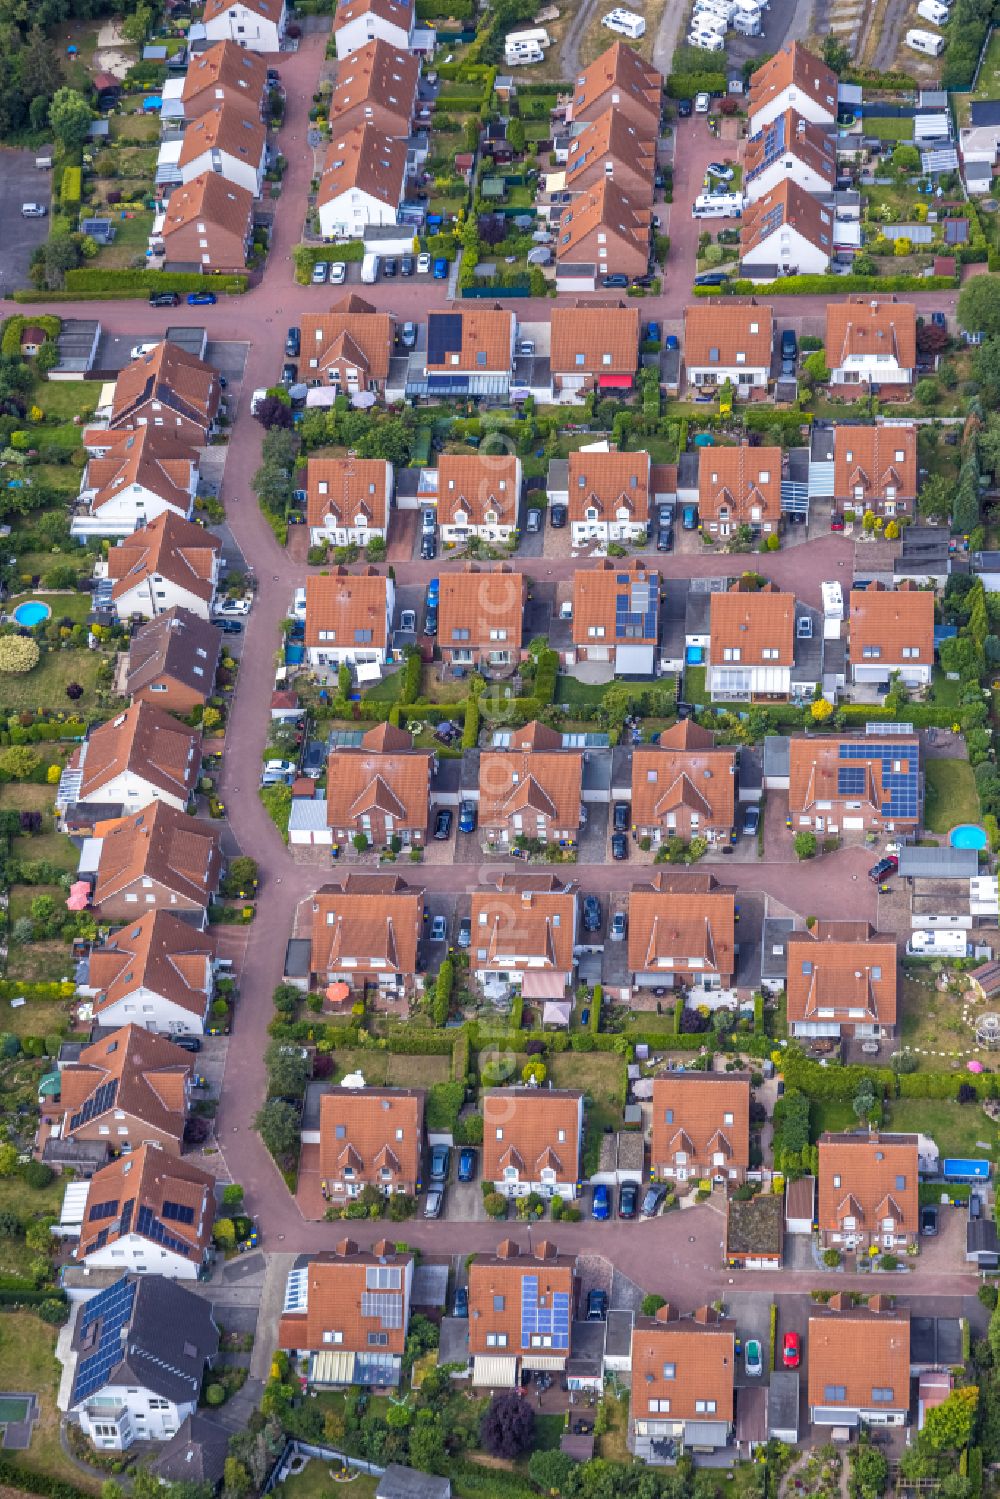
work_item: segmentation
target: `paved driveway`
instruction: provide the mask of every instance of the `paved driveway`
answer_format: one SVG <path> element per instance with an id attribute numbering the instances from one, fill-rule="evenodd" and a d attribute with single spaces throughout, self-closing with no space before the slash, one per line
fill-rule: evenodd
<path id="1" fill-rule="evenodd" d="M 50 218 L 22 218 L 21 209 L 23 204 L 33 201 L 49 207 L 51 188 L 51 172 L 35 168 L 35 151 L 0 149 L 0 221 L 5 226 L 0 254 L 0 295 L 7 296 L 13 291 L 29 283 L 28 269 L 33 251 L 48 238 Z M 46 154 L 50 148 L 40 148 L 39 154 Z"/>

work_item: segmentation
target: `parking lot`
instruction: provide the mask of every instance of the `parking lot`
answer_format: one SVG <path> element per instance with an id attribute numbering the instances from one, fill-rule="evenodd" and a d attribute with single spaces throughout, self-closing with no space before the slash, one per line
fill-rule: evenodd
<path id="1" fill-rule="evenodd" d="M 50 218 L 23 218 L 21 210 L 23 204 L 31 202 L 49 206 L 51 187 L 51 172 L 35 168 L 35 156 L 48 154 L 50 148 L 44 146 L 37 151 L 5 149 L 0 150 L 0 218 L 5 226 L 2 254 L 0 258 L 0 295 L 7 297 L 15 290 L 29 284 L 28 269 L 33 251 L 48 237 Z"/>

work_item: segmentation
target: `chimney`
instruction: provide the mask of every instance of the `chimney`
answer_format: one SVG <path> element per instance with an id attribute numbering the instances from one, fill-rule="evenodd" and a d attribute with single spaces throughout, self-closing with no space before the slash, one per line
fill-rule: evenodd
<path id="1" fill-rule="evenodd" d="M 520 1250 L 516 1242 L 509 1238 L 502 1241 L 497 1247 L 496 1253 L 498 1258 L 503 1259 L 515 1259 L 519 1254 Z"/>
<path id="2" fill-rule="evenodd" d="M 656 1321 L 662 1323 L 666 1323 L 677 1319 L 677 1314 L 676 1309 L 668 1302 L 659 1307 L 654 1315 Z"/>
<path id="3" fill-rule="evenodd" d="M 346 1257 L 358 1253 L 358 1244 L 353 1240 L 349 1238 L 344 1238 L 337 1243 L 335 1247 L 336 1254 L 341 1257 Z"/>
<path id="4" fill-rule="evenodd" d="M 393 1256 L 395 1252 L 395 1247 L 392 1241 L 385 1239 L 381 1239 L 373 1245 L 373 1253 L 382 1260 Z"/>
<path id="5" fill-rule="evenodd" d="M 558 1251 L 554 1244 L 547 1240 L 541 1240 L 535 1248 L 535 1257 L 541 1261 L 551 1260 L 557 1257 Z"/>

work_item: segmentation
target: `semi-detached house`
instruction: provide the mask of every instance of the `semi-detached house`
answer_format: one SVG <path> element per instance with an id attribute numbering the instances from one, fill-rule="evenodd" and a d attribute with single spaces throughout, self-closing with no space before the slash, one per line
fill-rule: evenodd
<path id="1" fill-rule="evenodd" d="M 222 105 L 235 106 L 249 114 L 262 115 L 267 89 L 266 79 L 267 65 L 263 59 L 243 49 L 234 41 L 226 40 L 215 43 L 203 52 L 191 57 L 180 90 L 180 102 L 183 119 L 193 120 Z M 171 88 L 171 80 L 167 80 L 164 91 L 164 100 Z"/>
<path id="2" fill-rule="evenodd" d="M 854 1306 L 849 1296 L 839 1292 L 830 1299 L 825 1310 L 809 1317 L 807 1335 L 809 1416 L 814 1427 L 842 1427 L 854 1432 L 865 1426 L 906 1425 L 910 1407 L 910 1309 L 898 1307 L 894 1298 L 876 1294 L 869 1297 L 867 1306 Z"/>
<path id="3" fill-rule="evenodd" d="M 566 121 L 575 125 L 592 122 L 611 109 L 617 111 L 641 132 L 658 138 L 662 106 L 663 76 L 634 49 L 621 42 L 616 42 L 580 73 L 565 104 Z"/>
<path id="4" fill-rule="evenodd" d="M 666 839 L 702 837 L 712 844 L 729 844 L 734 829 L 736 795 L 736 750 L 716 746 L 714 734 L 690 719 L 681 720 L 660 735 L 658 745 L 632 749 L 631 822 L 636 838 L 649 838 L 654 847 Z"/>
<path id="5" fill-rule="evenodd" d="M 567 503 L 574 546 L 613 541 L 633 541 L 646 533 L 649 521 L 650 457 L 645 451 L 623 452 L 594 449 L 581 449 L 570 454 L 567 471 L 567 488 L 564 495 L 550 488 L 550 501 Z"/>
<path id="6" fill-rule="evenodd" d="M 368 227 L 395 224 L 405 191 L 407 164 L 407 142 L 405 138 L 387 135 L 373 123 L 360 123 L 348 129 L 336 128 L 328 146 L 317 197 L 317 208 L 321 233 L 325 239 L 342 238 L 363 239 Z"/>
<path id="7" fill-rule="evenodd" d="M 832 69 L 797 42 L 792 42 L 771 57 L 751 75 L 747 105 L 751 136 L 756 135 L 778 117 L 792 110 L 807 121 L 831 127 L 836 124 L 838 109 L 838 80 Z"/>
<path id="8" fill-rule="evenodd" d="M 710 603 L 710 632 L 708 686 L 713 701 L 750 701 L 756 698 L 786 698 L 790 691 L 795 657 L 796 601 L 794 595 L 780 592 L 770 584 L 756 593 L 738 587 L 726 593 L 712 593 Z"/>
<path id="9" fill-rule="evenodd" d="M 524 1000 L 562 1000 L 573 977 L 577 922 L 577 896 L 553 874 L 498 875 L 493 888 L 472 892 L 470 967 L 479 984 L 519 988 Z"/>
<path id="10" fill-rule="evenodd" d="M 896 672 L 910 689 L 930 683 L 934 661 L 934 592 L 907 582 L 891 590 L 877 583 L 866 590 L 850 590 L 848 659 L 852 681 L 857 684 L 889 683 Z"/>
<path id="11" fill-rule="evenodd" d="M 399 1251 L 390 1240 L 377 1240 L 370 1249 L 361 1249 L 355 1241 L 345 1237 L 330 1251 L 314 1257 L 300 1256 L 288 1275 L 278 1334 L 278 1346 L 302 1362 L 310 1386 L 323 1388 L 350 1386 L 397 1388 L 401 1381 L 413 1286 L 414 1254 Z"/>
<path id="12" fill-rule="evenodd" d="M 57 1141 L 103 1145 L 107 1152 L 121 1152 L 126 1146 L 132 1151 L 145 1144 L 153 1144 L 179 1157 L 192 1087 L 193 1065 L 190 1054 L 167 1039 L 130 1024 L 82 1048 L 77 1061 L 59 1065 L 60 1093 L 57 1099 L 47 1099 L 42 1110 Z"/>
<path id="13" fill-rule="evenodd" d="M 416 102 L 420 63 L 413 54 L 398 49 L 377 38 L 362 46 L 340 65 L 329 103 L 329 115 L 332 137 L 337 139 L 356 126 L 370 124 L 386 137 L 409 137 Z"/>
<path id="14" fill-rule="evenodd" d="M 574 572 L 572 628 L 573 651 L 566 661 L 611 662 L 615 673 L 633 676 L 653 676 L 656 665 L 660 615 L 660 575 L 640 558 L 605 558 L 594 568 L 579 568 Z"/>
<path id="15" fill-rule="evenodd" d="M 415 11 L 413 0 L 348 0 L 337 6 L 334 13 L 333 32 L 338 60 L 342 61 L 371 41 L 380 40 L 396 50 L 406 52 L 412 45 Z"/>
<path id="16" fill-rule="evenodd" d="M 184 608 L 174 608 L 142 625 L 132 636 L 129 646 L 127 672 L 123 689 L 132 702 L 147 701 L 171 712 L 186 716 L 213 694 L 222 646 L 222 635 L 218 628 Z"/>
<path id="17" fill-rule="evenodd" d="M 518 527 L 522 474 L 521 461 L 515 455 L 441 454 L 437 472 L 437 519 L 442 544 L 460 544 L 472 537 L 488 542 L 507 541 Z"/>
<path id="18" fill-rule="evenodd" d="M 718 1311 L 704 1305 L 687 1318 L 678 1319 L 676 1308 L 666 1304 L 651 1318 L 638 1318 L 633 1328 L 630 1354 L 632 1397 L 628 1433 L 628 1446 L 634 1456 L 651 1465 L 673 1464 L 687 1451 L 713 1451 L 731 1445 L 734 1417 L 735 1334 L 731 1325 L 724 1325 Z"/>
<path id="19" fill-rule="evenodd" d="M 155 1144 L 144 1144 L 99 1169 L 90 1181 L 77 1243 L 72 1252 L 73 1259 L 93 1270 L 112 1269 L 143 1275 L 153 1274 L 175 1280 L 197 1280 L 209 1265 L 215 1216 L 215 1177 Z"/>
<path id="20" fill-rule="evenodd" d="M 746 526 L 755 537 L 777 534 L 781 524 L 781 487 L 783 455 L 780 447 L 754 447 L 742 442 L 737 445 L 702 449 L 699 461 L 699 517 L 702 530 L 721 538 L 729 537 Z"/>
<path id="21" fill-rule="evenodd" d="M 836 424 L 833 435 L 834 469 L 834 501 L 839 510 L 852 510 L 859 516 L 870 510 L 888 520 L 901 515 L 914 515 L 919 484 L 919 464 L 917 448 L 917 429 L 914 423 L 879 423 L 872 425 Z"/>
<path id="22" fill-rule="evenodd" d="M 163 909 L 138 913 L 136 920 L 119 929 L 91 951 L 86 980 L 79 985 L 79 992 L 92 998 L 94 1017 L 102 1027 L 138 1024 L 149 1032 L 168 1036 L 205 1034 L 214 988 L 216 945 L 213 938 L 172 912 Z"/>
<path id="23" fill-rule="evenodd" d="M 554 398 L 560 401 L 576 400 L 591 390 L 605 391 L 632 390 L 639 361 L 640 316 L 638 308 L 618 305 L 597 307 L 587 304 L 552 307 L 550 327 L 550 366 Z"/>
<path id="24" fill-rule="evenodd" d="M 170 909 L 201 930 L 207 923 L 207 907 L 217 891 L 222 870 L 221 835 L 218 825 L 194 819 L 159 800 L 131 816 L 96 822 L 92 836 L 84 840 L 78 876 L 93 882 L 92 905 L 105 922 L 125 922 L 150 909 Z"/>
<path id="25" fill-rule="evenodd" d="M 329 385 L 337 392 L 351 396 L 363 392 L 383 393 L 389 369 L 394 339 L 394 320 L 389 313 L 376 311 L 375 307 L 354 293 L 333 304 L 328 313 L 303 315 L 300 326 L 301 346 L 300 375 L 307 383 Z"/>
<path id="26" fill-rule="evenodd" d="M 347 874 L 338 882 L 321 886 L 308 903 L 310 943 L 310 976 L 320 990 L 334 984 L 346 986 L 349 1001 L 367 997 L 383 1003 L 411 998 L 418 988 L 417 961 L 424 920 L 423 891 L 407 884 L 398 874 Z"/>
<path id="27" fill-rule="evenodd" d="M 168 511 L 183 519 L 190 519 L 199 480 L 199 458 L 193 446 L 170 431 L 147 425 L 136 430 L 91 429 L 84 437 L 94 445 L 81 481 L 80 499 L 90 513 L 74 516 L 70 532 L 84 541 L 89 536 L 125 537 Z"/>
<path id="28" fill-rule="evenodd" d="M 714 1004 L 713 993 L 730 990 L 735 972 L 735 900 L 732 888 L 719 887 L 711 874 L 656 874 L 649 885 L 636 885 L 630 897 L 628 941 L 628 965 L 633 988 L 681 988 L 692 991 L 692 1004 Z"/>
<path id="29" fill-rule="evenodd" d="M 278 53 L 284 36 L 287 18 L 286 0 L 207 0 L 202 18 L 205 35 L 210 42 L 232 40 L 242 48 L 259 53 Z"/>
<path id="30" fill-rule="evenodd" d="M 845 1038 L 860 1041 L 889 1037 L 895 1032 L 897 1017 L 897 951 L 894 938 L 875 933 L 868 922 L 819 921 L 810 932 L 791 932 L 787 938 L 787 1023 L 791 1036 Z"/>
<path id="31" fill-rule="evenodd" d="M 56 798 L 58 808 L 92 805 L 115 809 L 126 815 L 146 806 L 149 802 L 162 800 L 179 811 L 184 811 L 194 795 L 201 763 L 201 734 L 150 703 L 138 702 L 108 722 L 93 729 L 86 740 L 75 750 L 61 776 Z"/>
<path id="32" fill-rule="evenodd" d="M 497 1191 L 508 1197 L 526 1196 L 535 1191 L 545 1197 L 561 1196 L 564 1200 L 574 1200 L 580 1187 L 580 1160 L 584 1115 L 583 1092 L 524 1086 L 487 1090 L 483 1095 L 483 1180 L 493 1182 Z"/>
<path id="33" fill-rule="evenodd" d="M 126 366 L 117 376 L 108 424 L 111 429 L 136 429 L 146 425 L 173 432 L 175 436 L 195 447 L 204 446 L 215 431 L 221 403 L 221 388 L 217 371 L 195 355 L 168 340 L 164 340 Z"/>
<path id="34" fill-rule="evenodd" d="M 203 171 L 172 191 L 164 209 L 156 216 L 150 236 L 150 248 L 154 255 L 163 255 L 163 269 L 195 270 L 203 274 L 225 274 L 245 271 L 253 234 L 253 191 L 220 175 L 213 169 Z"/>
<path id="35" fill-rule="evenodd" d="M 749 1073 L 690 1073 L 672 1072 L 654 1078 L 652 1111 L 651 1168 L 656 1180 L 684 1182 L 705 1180 L 738 1186 L 749 1166 L 751 1081 Z"/>
<path id="36" fill-rule="evenodd" d="M 555 228 L 555 250 L 557 266 L 592 266 L 599 277 L 617 271 L 633 276 L 646 274 L 649 266 L 651 217 L 647 201 L 640 201 L 621 189 L 615 181 L 606 178 L 583 192 L 564 208 Z"/>
<path id="37" fill-rule="evenodd" d="M 830 386 L 865 386 L 887 397 L 898 396 L 906 400 L 916 375 L 916 309 L 913 304 L 865 295 L 851 297 L 844 301 L 831 301 L 827 307 L 824 356 L 831 373 Z"/>
<path id="38" fill-rule="evenodd" d="M 372 567 L 359 573 L 352 573 L 344 566 L 329 574 L 308 576 L 306 583 L 305 646 L 311 666 L 336 670 L 343 664 L 355 666 L 382 666 L 386 662 L 395 591 L 393 580 Z"/>
<path id="39" fill-rule="evenodd" d="M 828 271 L 836 243 L 835 210 L 797 184 L 794 179 L 788 176 L 745 208 L 740 229 L 740 267 L 742 275 L 755 281 L 770 281 L 783 275 L 802 274 L 824 274 Z"/>
<path id="40" fill-rule="evenodd" d="M 833 737 L 795 734 L 789 740 L 789 814 L 795 827 L 823 833 L 912 833 L 919 825 L 923 786 L 919 766 L 919 740 L 916 735 L 892 734 L 881 738 L 876 735 Z"/>
<path id="41" fill-rule="evenodd" d="M 469 1354 L 472 1364 L 472 1382 L 475 1389 L 517 1389 L 522 1371 L 545 1371 L 555 1376 L 565 1371 L 571 1352 L 572 1327 L 576 1308 L 575 1256 L 560 1255 L 555 1245 L 544 1239 L 524 1253 L 513 1240 L 507 1239 L 498 1244 L 495 1254 L 478 1254 L 470 1260 L 468 1271 L 469 1317 Z"/>
<path id="42" fill-rule="evenodd" d="M 314 1141 L 309 1132 L 303 1132 L 303 1144 L 319 1144 L 318 1169 L 323 1196 L 341 1205 L 356 1195 L 366 1186 L 373 1186 L 388 1196 L 397 1193 L 414 1195 L 421 1185 L 425 1092 L 419 1089 L 334 1087 L 321 1096 L 318 1135 Z"/>
<path id="43" fill-rule="evenodd" d="M 769 193 L 787 178 L 810 194 L 831 195 L 836 185 L 836 165 L 835 138 L 827 125 L 812 122 L 790 107 L 761 128 L 747 141 L 744 160 L 743 192 L 746 199 L 752 202 Z"/>
<path id="44" fill-rule="evenodd" d="M 261 196 L 265 171 L 267 133 L 258 111 L 250 112 L 245 105 L 224 104 L 204 113 L 187 125 L 180 148 L 178 167 L 183 184 L 188 184 L 205 173 L 216 173 L 225 181 L 249 191 L 255 199 Z"/>
<path id="45" fill-rule="evenodd" d="M 572 846 L 576 843 L 583 818 L 582 795 L 582 756 L 578 751 L 482 751 L 479 760 L 479 818 L 481 830 L 488 845 L 512 847 L 520 841 Z"/>
<path id="46" fill-rule="evenodd" d="M 506 400 L 510 387 L 517 324 L 514 313 L 497 308 L 479 307 L 452 312 L 431 311 L 428 316 L 427 352 L 424 378 L 419 387 L 419 394 L 457 398 L 468 397 Z"/>
<path id="47" fill-rule="evenodd" d="M 604 180 L 611 180 L 633 201 L 648 206 L 652 201 L 656 164 L 656 132 L 652 127 L 645 129 L 634 124 L 622 110 L 612 107 L 582 128 L 569 142 L 563 173 L 550 174 L 546 184 L 549 191 L 564 190 L 580 192 L 598 187 Z"/>
<path id="48" fill-rule="evenodd" d="M 685 308 L 683 350 L 687 384 L 692 388 L 722 386 L 728 381 L 736 388 L 747 387 L 766 391 L 770 375 L 774 338 L 773 310 L 769 305 L 718 303 L 705 300 Z"/>
<path id="49" fill-rule="evenodd" d="M 209 620 L 219 576 L 221 541 L 202 527 L 167 511 L 111 547 L 106 560 L 95 565 L 95 577 L 110 584 L 109 605 L 121 622 L 140 617 L 152 619 L 180 606 L 204 620 Z"/>
<path id="50" fill-rule="evenodd" d="M 482 567 L 470 562 L 464 571 L 445 573 L 440 581 L 438 643 L 443 661 L 448 665 L 476 669 L 489 674 L 506 674 L 523 658 L 523 624 L 528 588 L 526 577 L 505 564 Z"/>
<path id="51" fill-rule="evenodd" d="M 386 539 L 393 486 L 393 467 L 383 459 L 313 458 L 308 459 L 306 475 L 307 518 L 311 546 L 355 544 L 362 548 L 374 538 Z"/>
<path id="52" fill-rule="evenodd" d="M 901 1253 L 918 1241 L 919 1221 L 918 1137 L 914 1134 L 891 1134 L 873 1130 L 850 1133 L 824 1133 L 819 1140 L 819 1201 L 817 1220 L 823 1247 L 869 1252 Z"/>

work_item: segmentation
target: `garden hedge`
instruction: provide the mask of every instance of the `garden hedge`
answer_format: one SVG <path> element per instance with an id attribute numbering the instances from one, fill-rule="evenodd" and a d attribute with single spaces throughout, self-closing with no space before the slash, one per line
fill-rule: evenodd
<path id="1" fill-rule="evenodd" d="M 33 327 L 41 327 L 52 341 L 57 339 L 61 330 L 61 319 L 51 315 L 39 315 L 29 318 L 24 315 L 15 315 L 4 321 L 0 338 L 0 355 L 17 358 L 20 354 L 20 340 L 24 327 L 29 324 Z"/>
<path id="2" fill-rule="evenodd" d="M 182 294 L 193 291 L 211 290 L 219 294 L 240 294 L 247 290 L 248 277 L 244 275 L 214 276 L 207 277 L 196 273 L 166 272 L 142 269 L 108 269 L 87 266 L 66 271 L 65 292 L 44 292 L 45 300 L 129 299 L 147 296 L 151 292 L 175 292 Z M 36 301 L 40 294 L 36 289 L 15 292 L 15 301 Z"/>
<path id="3" fill-rule="evenodd" d="M 816 274 L 784 277 L 770 283 L 758 283 L 745 279 L 732 279 L 722 287 L 706 286 L 694 286 L 692 290 L 695 297 L 710 297 L 724 295 L 758 296 L 789 295 L 821 295 L 876 291 L 880 292 L 953 290 L 956 284 L 955 277 L 900 275 L 895 276 L 823 275 Z"/>
<path id="4" fill-rule="evenodd" d="M 0 1485 L 7 1487 L 13 1492 L 24 1491 L 44 1496 L 48 1499 L 92 1499 L 92 1494 L 65 1481 L 0 1458 Z"/>

